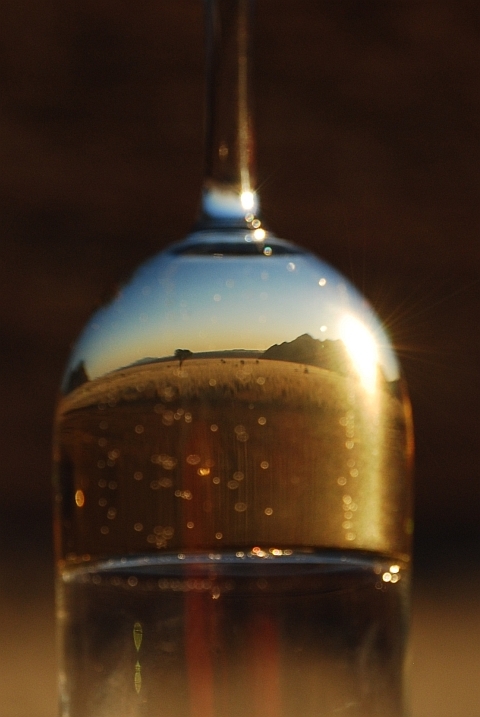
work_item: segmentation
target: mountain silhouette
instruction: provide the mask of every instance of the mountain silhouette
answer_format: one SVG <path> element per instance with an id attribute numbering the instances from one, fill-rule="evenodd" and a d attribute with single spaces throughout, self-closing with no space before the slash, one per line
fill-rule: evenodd
<path id="1" fill-rule="evenodd" d="M 263 354 L 261 358 L 294 362 L 318 367 L 344 375 L 351 373 L 352 369 L 352 363 L 344 344 L 341 340 L 321 340 L 312 338 L 309 334 L 304 334 L 289 342 L 272 345 Z"/>

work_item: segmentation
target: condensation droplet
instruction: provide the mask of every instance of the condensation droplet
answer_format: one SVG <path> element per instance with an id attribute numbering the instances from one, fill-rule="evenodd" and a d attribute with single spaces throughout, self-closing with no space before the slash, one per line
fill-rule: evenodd
<path id="1" fill-rule="evenodd" d="M 217 532 L 215 533 L 215 537 L 218 541 L 219 540 L 223 538 L 223 534 L 221 532 Z"/>
<path id="2" fill-rule="evenodd" d="M 345 444 L 346 448 L 349 450 L 353 449 L 354 446 L 354 442 L 350 440 L 347 440 Z"/>
<path id="3" fill-rule="evenodd" d="M 273 509 L 271 507 L 267 507 L 264 511 L 264 512 L 267 516 L 271 516 L 273 513 Z"/>
<path id="4" fill-rule="evenodd" d="M 342 486 L 346 485 L 347 481 L 345 477 L 341 476 L 337 479 L 337 481 L 338 485 Z"/>
<path id="5" fill-rule="evenodd" d="M 193 529 L 194 527 L 194 523 L 192 521 L 188 521 L 187 524 L 187 528 L 189 529 Z"/>
<path id="6" fill-rule="evenodd" d="M 210 429 L 213 432 L 217 432 L 218 430 L 218 425 L 214 424 L 211 424 Z"/>
<path id="7" fill-rule="evenodd" d="M 263 461 L 260 463 L 260 467 L 263 469 L 268 469 L 269 465 L 268 461 Z"/>
<path id="8" fill-rule="evenodd" d="M 263 426 L 264 425 L 266 424 L 267 420 L 265 417 L 262 416 L 258 418 L 258 424 Z"/>

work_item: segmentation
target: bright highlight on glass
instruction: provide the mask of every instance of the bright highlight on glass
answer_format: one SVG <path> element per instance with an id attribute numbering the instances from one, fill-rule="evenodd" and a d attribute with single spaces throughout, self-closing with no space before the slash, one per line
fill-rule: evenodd
<path id="1" fill-rule="evenodd" d="M 370 393 L 374 392 L 377 377 L 378 363 L 378 352 L 376 342 L 372 334 L 358 318 L 348 314 L 340 321 L 340 336 L 343 341 L 363 384 Z"/>

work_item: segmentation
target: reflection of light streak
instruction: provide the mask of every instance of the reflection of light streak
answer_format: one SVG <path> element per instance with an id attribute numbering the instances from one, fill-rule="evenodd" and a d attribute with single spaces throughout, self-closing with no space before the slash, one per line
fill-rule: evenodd
<path id="1" fill-rule="evenodd" d="M 351 315 L 347 314 L 342 319 L 340 323 L 340 335 L 353 362 L 354 367 L 367 391 L 373 393 L 376 383 L 378 354 L 376 342 L 370 331 L 365 326 L 363 323 Z"/>

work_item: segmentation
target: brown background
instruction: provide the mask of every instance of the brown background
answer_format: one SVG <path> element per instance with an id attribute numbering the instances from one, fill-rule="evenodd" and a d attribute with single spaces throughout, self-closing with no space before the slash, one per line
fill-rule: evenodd
<path id="1" fill-rule="evenodd" d="M 479 717 L 478 525 L 479 519 L 479 345 L 480 9 L 477 3 L 320 0 L 257 0 L 255 39 L 255 100 L 260 188 L 265 217 L 279 235 L 309 247 L 339 268 L 363 290 L 386 324 L 401 357 L 411 390 L 417 441 L 416 576 L 412 653 L 413 717 Z M 188 230 L 196 214 L 203 163 L 203 21 L 201 0 L 35 0 L 4 0 L 0 13 L 0 287 L 1 432 L 3 463 L 0 485 L 0 706 L 3 717 L 52 717 L 55 709 L 52 573 L 49 478 L 51 421 L 56 388 L 71 343 L 94 306 L 139 262 Z"/>

